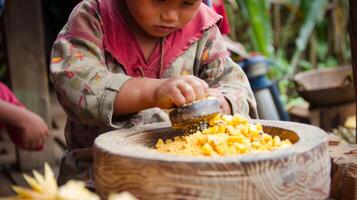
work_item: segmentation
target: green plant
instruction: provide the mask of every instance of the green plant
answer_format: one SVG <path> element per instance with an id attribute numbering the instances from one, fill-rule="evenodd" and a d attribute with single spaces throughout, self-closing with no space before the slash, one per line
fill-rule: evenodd
<path id="1" fill-rule="evenodd" d="M 248 51 L 253 52 L 259 52 L 265 56 L 274 60 L 277 64 L 270 69 L 268 76 L 272 79 L 279 80 L 279 88 L 281 92 L 284 103 L 299 102 L 294 100 L 299 97 L 291 80 L 294 75 L 298 72 L 318 68 L 335 67 L 350 62 L 350 53 L 347 26 L 347 19 L 348 1 L 334 0 L 259 0 L 225 0 L 232 29 L 231 37 L 245 46 Z"/>
<path id="2" fill-rule="evenodd" d="M 272 42 L 273 42 L 272 37 L 272 33 L 271 29 L 269 8 L 270 6 L 269 2 L 265 1 L 249 0 L 237 0 L 238 4 L 242 6 L 241 7 L 243 11 L 242 13 L 245 19 L 249 21 L 250 27 L 248 31 L 252 42 L 255 49 L 260 52 L 264 55 L 268 57 L 272 57 L 274 52 Z"/>

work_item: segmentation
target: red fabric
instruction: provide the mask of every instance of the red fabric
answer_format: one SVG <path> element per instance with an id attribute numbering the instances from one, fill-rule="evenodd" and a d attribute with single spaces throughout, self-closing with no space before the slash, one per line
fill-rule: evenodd
<path id="1" fill-rule="evenodd" d="M 0 82 L 0 99 L 3 101 L 5 101 L 12 104 L 23 107 L 23 106 L 18 100 L 16 97 L 10 90 L 7 86 Z"/>
<path id="2" fill-rule="evenodd" d="M 229 34 L 230 32 L 230 27 L 227 14 L 225 9 L 223 0 L 214 0 L 213 3 L 213 8 L 217 13 L 223 17 L 221 24 L 219 28 L 220 28 L 220 32 L 224 35 L 225 34 Z"/>
<path id="3" fill-rule="evenodd" d="M 148 61 L 146 62 L 141 49 L 139 45 L 131 33 L 120 13 L 117 3 L 118 0 L 99 0 L 100 11 L 103 24 L 103 32 L 104 30 L 103 42 L 105 50 L 112 54 L 113 57 L 121 64 L 122 64 L 127 74 L 131 76 L 136 77 L 143 75 L 146 77 L 155 78 L 160 78 L 162 74 L 176 58 L 182 54 L 196 41 L 202 36 L 204 30 L 212 26 L 220 21 L 221 17 L 215 12 L 202 3 L 197 13 L 190 22 L 181 29 L 172 33 L 167 37 L 163 46 L 164 51 L 163 64 L 163 68 L 160 75 L 160 45 L 157 46 Z"/>

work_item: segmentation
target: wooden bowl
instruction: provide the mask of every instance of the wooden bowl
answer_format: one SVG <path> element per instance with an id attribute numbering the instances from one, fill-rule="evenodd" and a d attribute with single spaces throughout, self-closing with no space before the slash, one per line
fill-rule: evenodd
<path id="1" fill-rule="evenodd" d="M 172 138 L 183 133 L 176 130 L 171 129 L 169 123 L 161 123 L 124 130 L 118 130 L 102 134 L 95 140 L 94 149 L 94 164 L 95 182 L 97 193 L 105 200 L 110 193 L 128 191 L 140 199 L 261 199 L 325 199 L 329 196 L 330 184 L 330 162 L 327 147 L 327 134 L 319 128 L 303 124 L 290 122 L 260 121 L 263 125 L 264 131 L 272 135 L 278 135 L 283 139 L 289 138 L 294 144 L 290 147 L 263 153 L 221 157 L 203 157 L 177 156 L 158 152 L 152 149 L 158 138 Z"/>
<path id="2" fill-rule="evenodd" d="M 338 67 L 330 69 L 325 69 L 313 70 L 299 73 L 294 76 L 294 81 L 297 86 L 297 90 L 300 96 L 308 102 L 313 105 L 335 105 L 344 103 L 354 101 L 355 98 L 353 82 L 350 78 L 352 71 L 352 66 L 345 66 L 343 67 Z"/>

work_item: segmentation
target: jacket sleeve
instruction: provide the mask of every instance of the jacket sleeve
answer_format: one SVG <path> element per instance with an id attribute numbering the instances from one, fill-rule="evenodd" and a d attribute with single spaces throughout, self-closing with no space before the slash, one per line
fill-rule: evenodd
<path id="1" fill-rule="evenodd" d="M 57 95 L 62 106 L 66 112 L 70 120 L 78 123 L 102 126 L 107 126 L 116 127 L 112 123 L 113 107 L 115 98 L 122 85 L 131 77 L 127 76 L 123 73 L 113 73 L 109 71 L 106 64 L 102 41 L 103 32 L 102 32 L 98 9 L 98 4 L 93 0 L 89 0 L 81 3 L 76 7 L 69 18 L 68 22 L 59 34 L 53 46 L 51 58 L 50 73 Z"/>
<path id="2" fill-rule="evenodd" d="M 201 47 L 200 65 L 198 69 L 198 76 L 207 82 L 209 86 L 218 88 L 223 94 L 230 104 L 233 114 L 239 113 L 243 116 L 253 118 L 258 118 L 256 104 L 254 96 L 247 78 L 241 67 L 230 58 L 227 51 L 224 40 L 217 26 L 213 26 L 204 33 L 201 44 L 202 48 Z"/>

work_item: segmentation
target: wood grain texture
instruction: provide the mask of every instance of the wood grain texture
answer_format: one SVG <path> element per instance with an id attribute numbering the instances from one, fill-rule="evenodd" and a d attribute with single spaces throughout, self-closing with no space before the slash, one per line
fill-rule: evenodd
<path id="1" fill-rule="evenodd" d="M 140 199 L 275 199 L 327 199 L 330 189 L 330 171 L 331 165 L 327 148 L 327 135 L 320 129 L 312 126 L 296 123 L 287 122 L 259 121 L 263 124 L 265 132 L 285 138 L 291 139 L 295 144 L 291 147 L 264 153 L 250 154 L 237 156 L 217 157 L 202 157 L 176 156 L 160 153 L 150 149 L 155 143 L 157 138 L 170 138 L 182 134 L 171 129 L 169 123 L 160 123 L 155 125 L 139 127 L 135 129 L 114 131 L 103 134 L 96 139 L 94 147 L 94 168 L 96 189 L 99 195 L 104 199 L 112 192 L 128 191 Z"/>
<path id="2" fill-rule="evenodd" d="M 329 147 L 332 163 L 332 172 L 331 177 L 332 175 L 331 192 L 330 197 L 337 200 L 353 200 L 357 199 L 357 144 L 341 144 L 336 146 L 331 146 Z"/>

